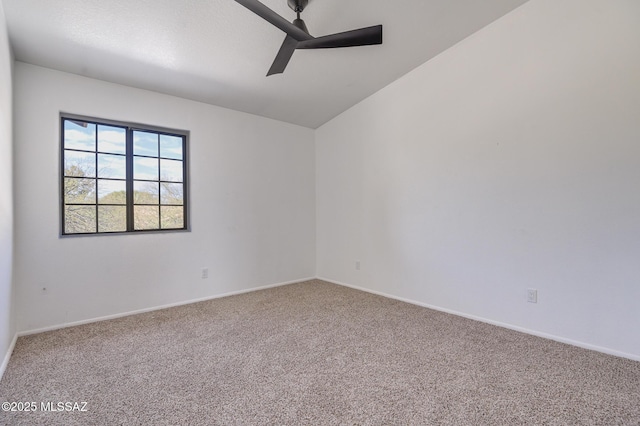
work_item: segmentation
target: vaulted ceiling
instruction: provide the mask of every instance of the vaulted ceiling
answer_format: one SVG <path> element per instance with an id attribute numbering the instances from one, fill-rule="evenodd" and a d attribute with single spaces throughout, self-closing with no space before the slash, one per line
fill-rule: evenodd
<path id="1" fill-rule="evenodd" d="M 319 36 L 379 24 L 385 28 L 383 45 L 334 49 L 296 51 L 283 75 L 265 76 L 284 38 L 284 33 L 232 0 L 1 0 L 5 11 L 10 40 L 17 60 L 98 79 L 168 94 L 263 116 L 312 128 L 316 128 L 413 69 L 519 6 L 528 0 L 311 0 L 302 15 L 312 35 Z M 264 4 L 288 20 L 296 17 L 285 0 L 263 0 Z"/>

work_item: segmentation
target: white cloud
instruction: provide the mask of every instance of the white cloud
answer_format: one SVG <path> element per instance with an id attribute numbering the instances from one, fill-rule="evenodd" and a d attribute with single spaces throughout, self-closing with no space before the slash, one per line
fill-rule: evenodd
<path id="1" fill-rule="evenodd" d="M 146 179 L 153 180 L 158 179 L 158 160 L 153 158 L 148 158 L 134 157 L 134 179 Z"/>
<path id="2" fill-rule="evenodd" d="M 120 153 L 124 154 L 126 151 L 126 136 L 124 131 L 110 131 L 100 130 L 98 134 L 98 147 L 99 151 L 105 152 L 116 153 Z"/>
<path id="3" fill-rule="evenodd" d="M 98 177 L 109 178 L 117 178 L 124 179 L 126 176 L 126 161 L 124 156 L 102 154 L 98 154 Z"/>
<path id="4" fill-rule="evenodd" d="M 73 129 L 66 129 L 64 133 L 65 139 L 64 143 L 66 148 L 80 149 L 87 150 L 95 150 L 95 141 L 93 133 L 89 131 L 81 131 Z"/>

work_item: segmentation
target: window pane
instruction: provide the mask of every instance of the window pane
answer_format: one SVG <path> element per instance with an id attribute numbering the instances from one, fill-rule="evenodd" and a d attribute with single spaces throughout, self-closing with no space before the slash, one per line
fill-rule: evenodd
<path id="1" fill-rule="evenodd" d="M 139 131 L 133 131 L 133 151 L 134 155 L 153 156 L 158 157 L 158 134 L 156 133 L 143 132 Z"/>
<path id="2" fill-rule="evenodd" d="M 126 154 L 126 132 L 124 128 L 100 125 L 98 127 L 98 151 L 103 152 L 121 154 Z"/>
<path id="3" fill-rule="evenodd" d="M 136 181 L 134 184 L 134 204 L 158 204 L 159 202 L 158 191 L 159 183 L 155 182 L 145 182 Z"/>
<path id="4" fill-rule="evenodd" d="M 134 157 L 134 179 L 158 180 L 158 160 L 153 158 Z"/>
<path id="5" fill-rule="evenodd" d="M 165 183 L 161 183 L 161 204 L 174 204 L 183 205 L 183 184 Z"/>
<path id="6" fill-rule="evenodd" d="M 126 157 L 120 155 L 98 154 L 98 177 L 105 178 L 126 179 Z"/>
<path id="7" fill-rule="evenodd" d="M 134 229 L 138 230 L 159 229 L 159 206 L 134 206 Z"/>
<path id="8" fill-rule="evenodd" d="M 126 206 L 98 206 L 98 232 L 122 232 L 126 231 Z"/>
<path id="9" fill-rule="evenodd" d="M 88 151 L 95 151 L 95 139 L 96 125 L 81 121 L 69 120 L 64 120 L 64 148 L 71 149 L 76 149 Z"/>
<path id="10" fill-rule="evenodd" d="M 183 180 L 183 176 L 182 161 L 168 160 L 160 159 L 161 180 L 165 181 L 182 182 Z"/>
<path id="11" fill-rule="evenodd" d="M 96 200 L 96 195 L 95 180 L 93 179 L 77 178 L 64 178 L 64 200 L 65 204 L 95 204 Z"/>
<path id="12" fill-rule="evenodd" d="M 71 234 L 76 233 L 92 233 L 96 232 L 96 206 L 65 206 L 65 233 Z"/>
<path id="13" fill-rule="evenodd" d="M 184 227 L 184 209 L 181 205 L 180 207 L 174 206 L 161 206 L 161 219 L 162 229 L 179 229 Z"/>
<path id="14" fill-rule="evenodd" d="M 160 135 L 160 156 L 165 158 L 169 158 L 181 160 L 182 158 L 182 137 L 171 136 L 165 135 Z"/>
<path id="15" fill-rule="evenodd" d="M 64 154 L 65 176 L 91 177 L 95 177 L 95 154 L 91 153 L 83 152 L 69 151 L 65 150 Z"/>
<path id="16" fill-rule="evenodd" d="M 99 179 L 98 182 L 98 203 L 107 204 L 126 204 L 126 181 L 103 180 Z"/>

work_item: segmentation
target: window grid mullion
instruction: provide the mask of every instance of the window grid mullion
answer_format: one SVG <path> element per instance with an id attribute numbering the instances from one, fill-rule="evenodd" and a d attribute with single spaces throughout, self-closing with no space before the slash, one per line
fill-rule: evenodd
<path id="1" fill-rule="evenodd" d="M 134 196 L 133 173 L 133 130 L 129 127 L 126 131 L 126 164 L 125 168 L 126 182 L 126 227 L 128 232 L 134 231 Z"/>
<path id="2" fill-rule="evenodd" d="M 95 232 L 98 233 L 99 231 L 99 219 L 98 214 L 99 216 L 98 201 L 98 176 L 99 172 L 98 167 L 98 136 L 99 132 L 96 124 L 96 129 L 94 137 L 95 141 L 95 158 L 94 169 L 95 173 L 94 182 L 95 197 L 94 202 L 95 202 L 94 206 L 95 212 Z"/>
<path id="3" fill-rule="evenodd" d="M 161 174 L 160 141 L 160 134 L 157 134 L 157 148 L 158 156 L 157 160 L 158 172 L 158 205 L 157 203 L 158 209 L 158 229 L 162 229 L 161 202 L 162 187 L 161 180 Z"/>

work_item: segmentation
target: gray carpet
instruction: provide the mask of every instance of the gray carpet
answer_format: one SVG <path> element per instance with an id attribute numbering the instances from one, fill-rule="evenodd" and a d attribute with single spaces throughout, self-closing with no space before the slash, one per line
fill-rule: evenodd
<path id="1" fill-rule="evenodd" d="M 153 424 L 228 425 L 269 424 L 484 425 L 640 425 L 640 362 L 609 356 L 361 292 L 320 281 L 311 281 L 267 290 L 19 338 L 0 387 L 0 401 L 36 401 L 38 412 L 0 412 L 0 424 L 120 425 Z M 86 402 L 86 412 L 41 412 L 40 402 Z"/>

